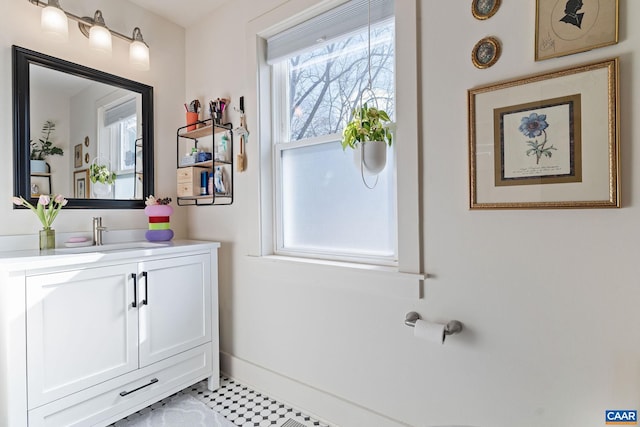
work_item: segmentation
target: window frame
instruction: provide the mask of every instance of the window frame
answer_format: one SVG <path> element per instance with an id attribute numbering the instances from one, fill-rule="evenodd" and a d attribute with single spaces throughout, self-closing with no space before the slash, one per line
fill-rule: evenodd
<path id="1" fill-rule="evenodd" d="M 338 142 L 343 138 L 340 132 L 296 140 L 291 140 L 290 117 L 287 112 L 291 108 L 288 104 L 290 84 L 288 80 L 289 76 L 288 59 L 282 59 L 272 65 L 271 71 L 273 118 L 273 152 L 272 163 L 274 172 L 273 189 L 274 197 L 273 214 L 274 218 L 273 243 L 273 253 L 276 255 L 307 258 L 320 260 L 341 261 L 393 267 L 397 266 L 398 253 L 397 231 L 396 223 L 393 231 L 395 239 L 391 248 L 392 254 L 387 256 L 362 253 L 349 253 L 342 251 L 338 247 L 333 250 L 326 248 L 308 249 L 285 246 L 285 228 L 283 214 L 284 193 L 282 156 L 284 152 L 300 148 Z M 395 178 L 396 168 L 394 163 L 390 163 L 386 166 L 392 170 L 393 194 L 393 206 L 397 224 L 397 182 Z M 347 37 L 356 32 L 366 32 L 366 28 L 358 27 L 343 36 Z M 382 21 L 393 22 L 395 28 L 395 18 L 387 18 Z M 312 50 L 318 47 L 312 44 L 308 49 Z M 395 150 L 394 144 L 389 150 Z M 393 65 L 395 74 L 395 60 Z"/>
<path id="2" fill-rule="evenodd" d="M 340 263 L 309 260 L 314 264 L 321 264 L 379 271 L 400 273 L 399 278 L 411 278 L 421 281 L 425 277 L 422 271 L 421 214 L 420 210 L 421 198 L 420 190 L 422 177 L 419 171 L 420 154 L 419 105 L 420 88 L 418 77 L 418 0 L 400 0 L 395 2 L 394 11 L 396 26 L 395 38 L 396 68 L 395 76 L 396 116 L 396 126 L 395 141 L 403 141 L 396 146 L 396 163 L 403 166 L 397 169 L 397 217 L 398 265 L 390 269 L 374 266 L 369 267 L 354 263 Z M 266 64 L 266 39 L 276 33 L 345 2 L 345 0 L 328 0 L 320 2 L 287 2 L 251 21 L 246 29 L 248 58 L 246 66 L 249 73 L 256 75 L 256 86 L 248 88 L 248 96 L 255 96 L 256 102 L 247 109 L 248 125 L 257 132 L 255 183 L 246 189 L 258 214 L 258 220 L 247 227 L 247 231 L 255 236 L 248 250 L 248 255 L 262 258 L 287 259 L 275 255 L 273 247 L 274 236 L 273 232 L 275 219 L 272 212 L 275 201 L 273 191 L 274 178 L 272 132 L 271 79 L 270 66 Z M 292 261 L 303 260 L 292 257 Z"/>

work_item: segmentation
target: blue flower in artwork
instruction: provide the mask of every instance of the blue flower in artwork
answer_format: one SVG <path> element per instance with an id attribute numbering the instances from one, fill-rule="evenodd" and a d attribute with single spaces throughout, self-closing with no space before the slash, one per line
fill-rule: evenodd
<path id="1" fill-rule="evenodd" d="M 534 112 L 527 117 L 526 116 L 521 119 L 521 124 L 519 127 L 519 131 L 529 138 L 534 138 L 540 136 L 544 130 L 548 127 L 548 123 L 546 121 L 546 114 L 538 114 Z"/>
<path id="2" fill-rule="evenodd" d="M 518 129 L 528 138 L 533 138 L 525 142 L 529 147 L 526 152 L 527 156 L 536 155 L 536 164 L 538 165 L 542 157 L 546 155 L 547 159 L 552 157 L 552 150 L 558 150 L 552 145 L 547 148 L 548 139 L 546 129 L 550 126 L 546 121 L 547 115 L 533 112 L 529 116 L 521 117 L 521 123 Z M 536 138 L 544 134 L 544 140 L 541 142 Z"/>

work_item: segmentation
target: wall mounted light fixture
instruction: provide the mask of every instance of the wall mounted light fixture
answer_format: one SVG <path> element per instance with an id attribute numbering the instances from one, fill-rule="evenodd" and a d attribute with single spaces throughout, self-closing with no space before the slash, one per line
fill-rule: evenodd
<path id="1" fill-rule="evenodd" d="M 89 43 L 92 48 L 107 55 L 111 56 L 112 46 L 112 35 L 130 43 L 130 63 L 134 68 L 146 71 L 149 67 L 149 46 L 144 42 L 140 28 L 134 28 L 132 38 L 108 28 L 100 10 L 96 11 L 93 18 L 87 17 L 80 17 L 62 9 L 58 0 L 49 0 L 45 3 L 39 0 L 28 0 L 33 4 L 43 8 L 41 19 L 41 27 L 47 35 L 58 41 L 68 41 L 68 18 L 77 22 L 81 33 L 89 38 Z"/>

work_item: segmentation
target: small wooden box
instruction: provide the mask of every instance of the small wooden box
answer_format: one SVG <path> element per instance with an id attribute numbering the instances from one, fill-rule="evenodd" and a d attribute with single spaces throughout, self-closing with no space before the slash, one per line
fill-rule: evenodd
<path id="1" fill-rule="evenodd" d="M 196 196 L 200 195 L 201 173 L 204 172 L 210 172 L 210 168 L 193 166 L 189 167 L 179 168 L 177 171 L 177 197 Z"/>

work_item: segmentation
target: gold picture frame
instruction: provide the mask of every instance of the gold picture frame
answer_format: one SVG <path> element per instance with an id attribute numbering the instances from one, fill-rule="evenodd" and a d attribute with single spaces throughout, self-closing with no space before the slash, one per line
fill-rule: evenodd
<path id="1" fill-rule="evenodd" d="M 494 37 L 486 37 L 477 42 L 472 50 L 471 57 L 472 62 L 476 68 L 483 69 L 490 67 L 498 61 L 501 53 L 501 46 L 499 40 Z"/>
<path id="2" fill-rule="evenodd" d="M 74 146 L 74 168 L 78 168 L 82 166 L 82 144 L 78 144 Z"/>
<path id="3" fill-rule="evenodd" d="M 590 50 L 618 43 L 619 31 L 619 11 L 618 0 L 599 0 L 587 2 L 580 0 L 536 0 L 535 53 L 535 60 L 538 61 Z"/>
<path id="4" fill-rule="evenodd" d="M 619 171 L 619 118 L 618 57 L 581 66 L 480 87 L 468 90 L 469 172 L 470 187 L 469 202 L 470 209 L 592 208 L 620 208 Z"/>
<path id="5" fill-rule="evenodd" d="M 80 198 L 85 199 L 90 198 L 90 194 L 89 190 L 90 188 L 89 173 L 89 169 L 82 169 L 74 172 L 74 198 Z"/>
<path id="6" fill-rule="evenodd" d="M 500 6 L 501 0 L 472 0 L 471 8 L 472 14 L 476 19 L 481 20 L 485 20 L 491 17 L 496 13 Z"/>

